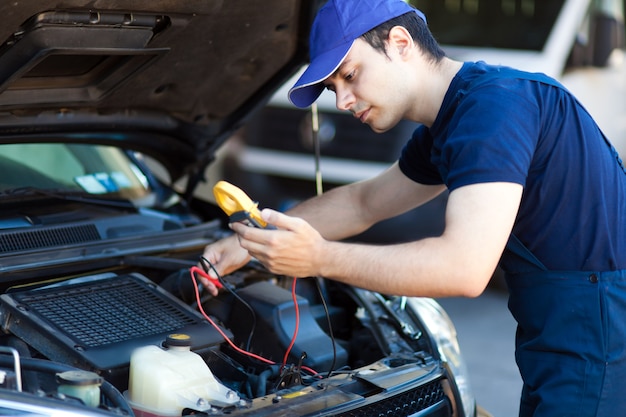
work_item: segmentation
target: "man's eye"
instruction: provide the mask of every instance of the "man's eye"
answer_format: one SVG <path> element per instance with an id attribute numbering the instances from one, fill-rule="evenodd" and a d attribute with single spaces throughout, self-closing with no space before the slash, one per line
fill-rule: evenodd
<path id="1" fill-rule="evenodd" d="M 355 74 L 355 71 L 351 71 L 351 72 L 347 74 L 344 78 L 349 81 L 353 79 Z"/>
<path id="2" fill-rule="evenodd" d="M 330 91 L 335 92 L 335 90 L 334 86 L 330 85 L 326 85 L 325 88 Z"/>

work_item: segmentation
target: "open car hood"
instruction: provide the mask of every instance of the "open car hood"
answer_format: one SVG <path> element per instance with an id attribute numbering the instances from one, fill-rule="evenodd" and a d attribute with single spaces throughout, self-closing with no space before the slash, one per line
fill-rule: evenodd
<path id="1" fill-rule="evenodd" d="M 83 0 L 24 0 L 0 3 L 0 143 L 38 141 L 112 144 L 143 152 L 157 159 L 168 169 L 173 180 L 204 167 L 213 157 L 215 150 L 292 74 L 306 61 L 308 54 L 308 34 L 313 17 L 321 0 L 256 0 L 252 1 L 190 0 L 87 1 Z"/>

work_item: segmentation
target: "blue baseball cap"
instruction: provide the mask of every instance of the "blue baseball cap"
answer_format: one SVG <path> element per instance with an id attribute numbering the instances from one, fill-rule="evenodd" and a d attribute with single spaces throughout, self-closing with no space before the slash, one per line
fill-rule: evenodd
<path id="1" fill-rule="evenodd" d="M 324 89 L 322 82 L 336 71 L 343 61 L 357 38 L 381 24 L 389 20 L 409 12 L 415 12 L 422 20 L 426 21 L 425 15 L 402 0 L 329 0 L 319 11 L 314 21 L 310 36 L 310 53 L 311 61 L 308 67 L 288 93 L 289 100 L 296 106 L 302 108 L 308 107 L 317 99 Z"/>

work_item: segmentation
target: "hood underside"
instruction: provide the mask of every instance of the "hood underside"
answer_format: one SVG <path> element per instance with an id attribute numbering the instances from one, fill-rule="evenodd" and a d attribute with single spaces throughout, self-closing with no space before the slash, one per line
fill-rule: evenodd
<path id="1" fill-rule="evenodd" d="M 319 1 L 309 0 L 292 1 L 276 0 L 249 1 L 199 0 L 86 1 L 82 0 L 27 0 L 0 3 L 0 143 L 38 141 L 82 142 L 112 144 L 147 153 L 164 163 L 175 179 L 210 160 L 216 148 L 307 59 L 307 33 Z"/>

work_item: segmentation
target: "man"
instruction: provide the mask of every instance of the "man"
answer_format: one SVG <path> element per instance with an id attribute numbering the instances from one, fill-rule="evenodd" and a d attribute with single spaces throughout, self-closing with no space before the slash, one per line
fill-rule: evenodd
<path id="1" fill-rule="evenodd" d="M 233 223 L 234 235 L 207 247 L 204 254 L 223 275 L 243 265 L 253 256 L 274 273 L 300 277 L 321 276 L 379 292 L 415 296 L 478 296 L 485 288 L 499 262 L 507 274 L 511 310 L 518 323 L 516 358 L 524 382 L 520 416 L 626 415 L 626 398 L 620 389 L 626 377 L 626 187 L 626 173 L 618 155 L 583 108 L 565 89 L 546 76 L 478 63 L 462 63 L 447 58 L 429 33 L 424 15 L 400 0 L 330 0 L 319 12 L 310 35 L 311 63 L 290 92 L 290 100 L 300 108 L 310 105 L 325 87 L 335 92 L 337 108 L 347 110 L 378 133 L 386 131 L 405 118 L 422 124 L 408 141 L 398 162 L 375 178 L 338 188 L 305 202 L 284 214 L 265 208 L 263 218 L 278 230 L 261 230 Z M 360 233 L 378 221 L 403 213 L 432 199 L 447 188 L 450 192 L 443 235 L 397 245 L 381 246 L 339 242 L 344 238 Z M 205 284 L 214 295 L 217 290 L 206 280 Z"/>

